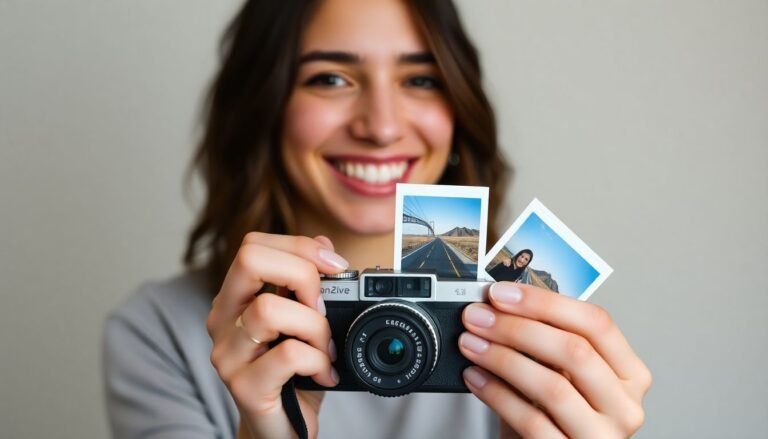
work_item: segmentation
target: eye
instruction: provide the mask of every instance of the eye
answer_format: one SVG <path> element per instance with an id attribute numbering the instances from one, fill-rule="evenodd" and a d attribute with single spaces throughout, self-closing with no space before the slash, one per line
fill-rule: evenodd
<path id="1" fill-rule="evenodd" d="M 437 90 L 442 89 L 442 85 L 440 81 L 437 77 L 431 76 L 416 76 L 409 78 L 406 82 L 407 85 L 412 87 L 428 89 L 433 89 Z"/>
<path id="2" fill-rule="evenodd" d="M 303 84 L 311 86 L 318 86 L 331 88 L 338 87 L 342 87 L 348 85 L 347 81 L 339 75 L 327 73 L 323 73 L 312 76 Z"/>

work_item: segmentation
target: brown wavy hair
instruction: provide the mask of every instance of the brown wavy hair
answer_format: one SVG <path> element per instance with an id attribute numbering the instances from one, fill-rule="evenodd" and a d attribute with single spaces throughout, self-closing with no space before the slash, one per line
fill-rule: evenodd
<path id="1" fill-rule="evenodd" d="M 291 186 L 279 154 L 283 115 L 294 84 L 302 32 L 317 5 L 314 0 L 248 0 L 224 32 L 219 48 L 221 67 L 208 93 L 203 113 L 204 129 L 201 141 L 187 171 L 187 188 L 194 170 L 201 174 L 206 190 L 205 203 L 189 235 L 183 261 L 188 269 L 207 269 L 213 286 L 220 286 L 246 232 L 253 231 L 284 234 L 295 234 L 297 221 L 291 203 L 299 197 Z M 499 237 L 496 222 L 511 171 L 498 148 L 495 115 L 481 84 L 481 68 L 477 51 L 465 33 L 454 4 L 445 0 L 408 0 L 407 4 L 433 55 L 444 80 L 446 96 L 454 112 L 455 121 L 451 158 L 438 184 L 490 186 L 488 242 L 495 242 Z"/>

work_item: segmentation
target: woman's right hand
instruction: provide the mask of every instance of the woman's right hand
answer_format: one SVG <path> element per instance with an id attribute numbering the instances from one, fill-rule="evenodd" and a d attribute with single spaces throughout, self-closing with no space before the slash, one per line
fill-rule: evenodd
<path id="1" fill-rule="evenodd" d="M 331 387 L 338 383 L 338 375 L 331 363 L 336 356 L 321 294 L 319 273 L 333 274 L 344 270 L 349 264 L 333 251 L 333 245 L 328 238 L 321 236 L 314 238 L 268 234 L 252 232 L 247 235 L 231 265 L 219 292 L 213 301 L 207 322 L 208 331 L 213 341 L 211 361 L 232 395 L 240 411 L 241 418 L 239 438 L 293 438 L 294 433 L 282 406 L 281 388 L 293 375 L 310 376 L 320 385 Z M 316 437 L 318 430 L 318 413 L 323 393 L 297 390 L 297 395 L 310 437 Z M 279 287 L 279 293 L 257 293 L 266 283 Z M 276 345 L 270 346 L 281 334 L 291 337 Z M 287 290 L 295 293 L 296 301 L 285 297 Z"/>

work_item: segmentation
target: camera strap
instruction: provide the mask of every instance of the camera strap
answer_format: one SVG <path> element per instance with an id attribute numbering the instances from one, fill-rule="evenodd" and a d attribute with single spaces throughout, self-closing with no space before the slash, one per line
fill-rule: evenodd
<path id="1" fill-rule="evenodd" d="M 281 395 L 281 399 L 284 410 L 291 424 L 299 439 L 308 439 L 308 432 L 306 424 L 301 411 L 295 388 L 295 379 L 293 376 L 282 388 Z"/>

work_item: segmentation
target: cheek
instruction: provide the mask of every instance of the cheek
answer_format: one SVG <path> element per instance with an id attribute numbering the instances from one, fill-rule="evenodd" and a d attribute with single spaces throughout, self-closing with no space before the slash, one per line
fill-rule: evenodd
<path id="1" fill-rule="evenodd" d="M 436 150 L 448 152 L 450 149 L 454 129 L 453 115 L 446 106 L 440 106 L 427 109 L 417 114 L 417 118 L 419 129 L 422 136 L 429 145 Z"/>
<path id="2" fill-rule="evenodd" d="M 290 101 L 285 113 L 283 132 L 283 148 L 289 160 L 291 155 L 312 152 L 320 147 L 324 142 L 342 122 L 342 118 L 338 112 L 330 111 L 327 107 L 306 98 L 296 97 Z"/>

